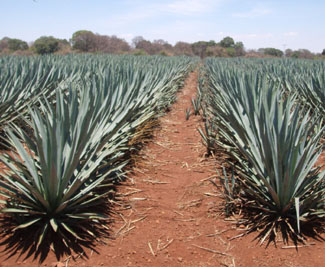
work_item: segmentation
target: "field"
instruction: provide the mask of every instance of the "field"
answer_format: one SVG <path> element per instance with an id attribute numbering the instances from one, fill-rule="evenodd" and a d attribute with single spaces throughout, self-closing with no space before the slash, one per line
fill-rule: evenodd
<path id="1" fill-rule="evenodd" d="M 323 263 L 325 202 L 324 161 L 325 76 L 324 61 L 255 59 L 206 59 L 201 65 L 197 58 L 84 55 L 35 57 L 0 57 L 1 73 L 1 101 L 2 168 L 0 184 L 2 197 L 2 266 L 25 265 L 62 266 L 319 266 Z"/>

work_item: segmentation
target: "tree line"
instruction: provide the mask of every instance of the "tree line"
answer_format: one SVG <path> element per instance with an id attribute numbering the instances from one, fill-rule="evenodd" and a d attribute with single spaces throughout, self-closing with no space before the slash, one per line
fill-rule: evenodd
<path id="1" fill-rule="evenodd" d="M 212 41 L 200 41 L 192 43 L 179 41 L 174 45 L 169 44 L 167 41 L 160 39 L 152 41 L 147 40 L 141 36 L 134 37 L 131 44 L 124 40 L 114 35 L 110 36 L 97 34 L 87 30 L 81 30 L 74 32 L 70 40 L 56 38 L 52 36 L 42 36 L 30 44 L 22 40 L 13 38 L 5 37 L 0 41 L 0 54 L 20 54 L 24 55 L 41 54 L 39 55 L 54 53 L 66 54 L 73 53 L 99 53 L 122 54 L 147 55 L 160 55 L 171 56 L 176 55 L 198 56 L 202 58 L 209 57 L 277 57 L 307 58 L 311 59 L 325 56 L 325 48 L 322 53 L 316 54 L 306 49 L 301 49 L 297 50 L 287 49 L 284 52 L 275 48 L 262 48 L 255 50 L 246 50 L 242 41 L 235 42 L 233 38 L 228 36 L 224 38 L 219 42 Z"/>

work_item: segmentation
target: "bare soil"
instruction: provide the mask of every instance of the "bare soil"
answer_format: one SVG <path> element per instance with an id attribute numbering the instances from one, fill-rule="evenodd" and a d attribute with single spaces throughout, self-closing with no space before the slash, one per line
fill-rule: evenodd
<path id="1" fill-rule="evenodd" d="M 236 226 L 235 218 L 225 218 L 220 212 L 223 201 L 220 196 L 220 192 L 208 179 L 216 177 L 216 172 L 224 161 L 222 157 L 215 159 L 205 157 L 206 148 L 201 144 L 201 137 L 196 129 L 202 125 L 201 117 L 192 115 L 189 120 L 185 120 L 185 110 L 191 106 L 191 98 L 195 96 L 197 87 L 197 72 L 193 72 L 189 76 L 182 91 L 178 95 L 178 99 L 166 116 L 160 118 L 160 129 L 155 132 L 153 140 L 143 149 L 135 166 L 127 181 L 119 187 L 119 197 L 121 201 L 116 207 L 114 218 L 115 222 L 112 226 L 112 235 L 113 239 L 105 240 L 106 245 L 97 245 L 97 252 L 89 250 L 85 255 L 74 255 L 65 258 L 58 262 L 52 253 L 40 266 L 148 266 L 152 267 L 159 266 L 198 266 L 202 267 L 211 266 L 324 266 L 325 260 L 325 242 L 313 239 L 307 240 L 307 244 L 298 248 L 291 244 L 287 245 L 279 241 L 276 246 L 272 243 L 268 247 L 264 245 L 260 246 L 254 238 L 254 234 L 238 238 L 231 239 L 240 234 L 245 230 L 243 226 Z M 30 259 L 5 258 L 3 255 L 0 259 L 0 266 L 39 266 Z M 324 153 L 319 163 L 324 165 L 325 158 Z"/>

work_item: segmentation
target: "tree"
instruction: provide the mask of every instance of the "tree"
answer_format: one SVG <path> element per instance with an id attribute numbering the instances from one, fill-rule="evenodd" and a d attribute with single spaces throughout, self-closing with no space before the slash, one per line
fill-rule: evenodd
<path id="1" fill-rule="evenodd" d="M 167 55 L 172 53 L 172 49 L 173 49 L 172 45 L 171 45 L 166 41 L 162 39 L 158 39 L 153 41 L 151 46 L 152 48 L 152 52 L 155 54 Z"/>
<path id="2" fill-rule="evenodd" d="M 298 50 L 296 50 L 292 52 L 291 57 L 294 58 L 299 58 L 300 56 L 300 54 Z"/>
<path id="3" fill-rule="evenodd" d="M 282 57 L 283 56 L 283 52 L 281 50 L 274 48 L 264 48 L 263 51 L 264 49 L 264 54 L 266 55 L 278 57 Z"/>
<path id="4" fill-rule="evenodd" d="M 46 54 L 53 53 L 59 50 L 59 40 L 51 36 L 43 36 L 34 41 L 33 48 L 37 54 L 42 54 L 40 55 Z"/>
<path id="5" fill-rule="evenodd" d="M 285 50 L 285 57 L 292 57 L 293 51 L 293 50 L 288 48 L 288 49 Z"/>
<path id="6" fill-rule="evenodd" d="M 96 43 L 95 47 L 96 51 L 105 53 L 118 54 L 116 53 L 126 52 L 130 50 L 130 45 L 123 39 L 121 39 L 114 35 L 113 36 L 109 36 L 96 34 Z"/>
<path id="7" fill-rule="evenodd" d="M 96 51 L 96 36 L 93 32 L 86 30 L 81 30 L 76 32 L 72 35 L 71 41 L 72 47 L 72 48 L 76 50 L 79 50 L 85 52 L 91 52 Z"/>
<path id="8" fill-rule="evenodd" d="M 62 54 L 67 54 L 71 53 L 71 45 L 69 41 L 65 39 L 57 39 L 59 43 L 59 47 L 58 52 L 60 52 Z"/>
<path id="9" fill-rule="evenodd" d="M 132 39 L 132 44 L 133 48 L 136 48 L 139 43 L 145 40 L 142 36 L 137 36 Z"/>
<path id="10" fill-rule="evenodd" d="M 234 47 L 227 47 L 226 50 L 227 55 L 230 57 L 235 57 L 236 55 L 236 51 Z"/>
<path id="11" fill-rule="evenodd" d="M 199 57 L 203 58 L 207 56 L 207 50 L 209 47 L 213 47 L 217 45 L 216 44 L 215 41 L 212 40 L 208 42 L 204 41 L 199 41 L 192 44 L 192 48 L 193 52 L 196 56 L 201 56 Z"/>
<path id="12" fill-rule="evenodd" d="M 85 30 L 81 30 L 74 33 L 71 39 L 72 48 L 84 52 L 98 52 L 115 54 L 123 52 L 126 52 L 130 50 L 130 46 L 125 40 L 118 37 L 114 35 L 110 36 L 106 35 L 94 34 L 93 32 Z"/>
<path id="13" fill-rule="evenodd" d="M 299 49 L 298 52 L 298 57 L 301 58 L 309 59 L 313 59 L 315 55 L 310 51 L 307 49 Z"/>
<path id="14" fill-rule="evenodd" d="M 137 36 L 132 40 L 133 44 L 136 49 L 141 50 L 145 52 L 150 55 L 152 55 L 156 53 L 155 48 L 150 41 L 146 40 L 141 36 Z"/>
<path id="15" fill-rule="evenodd" d="M 227 57 L 226 49 L 220 46 L 217 45 L 213 46 L 207 47 L 206 54 L 206 56 L 211 57 Z"/>
<path id="16" fill-rule="evenodd" d="M 181 55 L 192 56 L 194 55 L 193 52 L 191 44 L 184 42 L 177 42 L 174 47 L 173 50 L 175 55 Z"/>
<path id="17" fill-rule="evenodd" d="M 8 41 L 7 39 L 8 49 L 11 51 L 23 50 L 27 50 L 28 48 L 28 44 L 26 42 L 19 39 L 11 39 L 10 37 Z"/>
<path id="18" fill-rule="evenodd" d="M 325 55 L 325 49 L 323 49 L 322 54 L 324 57 Z"/>
<path id="19" fill-rule="evenodd" d="M 219 45 L 222 47 L 226 48 L 230 47 L 234 47 L 235 43 L 233 39 L 234 38 L 232 38 L 228 36 L 229 37 L 226 37 L 220 41 Z"/>
<path id="20" fill-rule="evenodd" d="M 286 55 L 287 57 L 298 58 L 312 59 L 316 56 L 312 52 L 307 49 L 301 49 L 293 51 L 291 50 L 288 51 L 288 48 L 286 51 Z"/>
<path id="21" fill-rule="evenodd" d="M 237 42 L 234 44 L 234 48 L 237 49 L 244 49 L 244 46 L 242 42 Z"/>
<path id="22" fill-rule="evenodd" d="M 198 56 L 202 58 L 206 56 L 207 44 L 208 43 L 203 41 L 199 41 L 192 44 L 192 50 L 194 54 L 194 55 Z"/>
<path id="23" fill-rule="evenodd" d="M 234 45 L 235 52 L 236 56 L 243 56 L 245 55 L 244 44 L 241 42 L 236 42 Z"/>
<path id="24" fill-rule="evenodd" d="M 5 37 L 0 41 L 0 52 L 4 50 L 8 49 L 8 40 L 11 38 Z"/>

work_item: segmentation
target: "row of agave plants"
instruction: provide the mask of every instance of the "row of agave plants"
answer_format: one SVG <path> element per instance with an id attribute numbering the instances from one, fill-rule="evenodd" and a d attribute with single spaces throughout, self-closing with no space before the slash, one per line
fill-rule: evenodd
<path id="1" fill-rule="evenodd" d="M 0 159 L 6 167 L 0 172 L 1 213 L 1 233 L 9 253 L 14 254 L 18 251 L 44 259 L 49 247 L 82 250 L 82 245 L 90 246 L 99 236 L 108 234 L 107 221 L 110 217 L 108 208 L 110 188 L 124 173 L 124 168 L 128 161 L 126 154 L 135 147 L 130 147 L 130 141 L 137 133 L 137 129 L 150 120 L 162 115 L 166 109 L 175 99 L 177 90 L 181 87 L 186 76 L 195 60 L 188 58 L 143 57 L 98 55 L 72 55 L 66 56 L 20 57 L 0 57 L 0 87 L 1 101 L 0 126 L 7 149 L 1 154 Z M 57 256 L 63 251 L 56 250 Z"/>
<path id="2" fill-rule="evenodd" d="M 201 70 L 200 87 L 204 117 L 206 121 L 205 131 L 199 130 L 211 154 L 221 148 L 228 156 L 228 168 L 224 168 L 222 180 L 226 202 L 225 210 L 228 215 L 238 212 L 242 214 L 239 223 L 247 225 L 247 233 L 258 230 L 261 243 L 268 238 L 275 241 L 278 231 L 282 232 L 284 238 L 287 242 L 289 235 L 294 240 L 303 241 L 303 233 L 312 222 L 315 235 L 318 228 L 324 227 L 325 209 L 325 173 L 316 163 L 323 149 L 321 140 L 324 136 L 325 102 L 325 61 L 245 59 L 218 59 L 208 58 Z"/>

